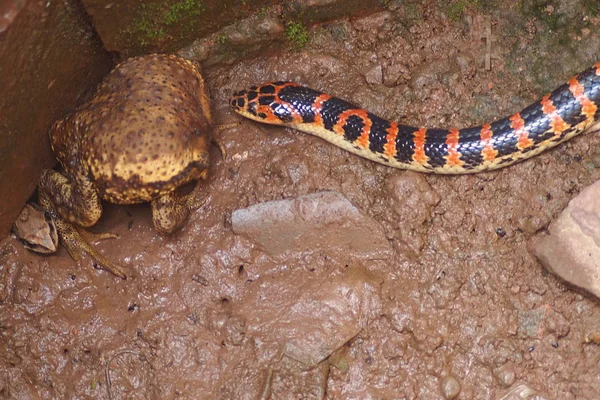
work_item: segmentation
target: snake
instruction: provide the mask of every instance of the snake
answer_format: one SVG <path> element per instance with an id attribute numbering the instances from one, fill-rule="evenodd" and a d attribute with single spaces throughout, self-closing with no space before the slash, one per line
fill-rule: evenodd
<path id="1" fill-rule="evenodd" d="M 228 102 L 234 111 L 247 118 L 267 124 L 284 126 L 317 136 L 352 153 L 382 164 L 397 168 L 429 173 L 446 174 L 466 174 L 498 169 L 537 155 L 566 141 L 592 127 L 600 117 L 600 61 L 591 67 L 573 77 L 569 81 L 517 113 L 480 126 L 457 129 L 447 129 L 416 127 L 385 119 L 347 101 L 293 82 L 277 81 L 252 86 L 234 93 Z"/>

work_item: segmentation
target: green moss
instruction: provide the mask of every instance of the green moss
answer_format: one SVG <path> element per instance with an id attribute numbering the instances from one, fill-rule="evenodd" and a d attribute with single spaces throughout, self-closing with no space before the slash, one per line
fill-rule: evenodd
<path id="1" fill-rule="evenodd" d="M 567 23 L 565 15 L 556 11 L 556 6 L 554 11 L 550 12 L 548 11 L 549 7 L 553 7 L 553 2 L 546 0 L 535 0 L 528 2 L 523 2 L 522 9 L 524 13 L 532 15 L 545 24 L 550 30 L 557 30 L 565 27 Z"/>
<path id="2" fill-rule="evenodd" d="M 303 48 L 309 41 L 309 34 L 307 28 L 301 23 L 292 21 L 287 24 L 285 30 L 285 34 L 290 43 L 297 49 Z"/>
<path id="3" fill-rule="evenodd" d="M 224 33 L 220 33 L 216 35 L 216 43 L 220 45 L 224 45 L 227 43 L 228 39 L 227 35 Z"/>
<path id="4" fill-rule="evenodd" d="M 262 19 L 266 17 L 267 15 L 267 8 L 265 7 L 261 7 L 257 14 L 257 18 Z"/>
<path id="5" fill-rule="evenodd" d="M 162 19 L 165 25 L 171 25 L 175 23 L 179 20 L 184 16 L 197 16 L 201 14 L 201 12 L 205 10 L 202 0 L 184 0 L 171 5 L 162 15 Z"/>
<path id="6" fill-rule="evenodd" d="M 588 1 L 590 2 L 585 2 L 584 6 L 586 10 L 586 12 L 592 16 L 596 16 L 600 15 L 600 3 L 596 1 Z"/>
<path id="7" fill-rule="evenodd" d="M 131 26 L 121 31 L 130 40 L 141 46 L 146 46 L 163 39 L 168 36 L 169 27 L 176 25 L 181 23 L 183 24 L 177 29 L 185 31 L 193 17 L 200 15 L 205 9 L 204 5 L 202 0 L 182 0 L 174 2 L 154 2 L 141 4 Z M 181 22 L 185 19 L 187 23 Z"/>
<path id="8" fill-rule="evenodd" d="M 423 19 L 422 12 L 421 8 L 416 4 L 414 3 L 407 3 L 405 6 L 405 10 L 407 18 L 411 21 L 418 22 L 422 20 Z"/>
<path id="9" fill-rule="evenodd" d="M 469 9 L 475 8 L 479 8 L 482 4 L 484 0 L 456 0 L 448 5 L 448 17 L 454 21 L 457 21 L 461 19 L 465 12 Z"/>

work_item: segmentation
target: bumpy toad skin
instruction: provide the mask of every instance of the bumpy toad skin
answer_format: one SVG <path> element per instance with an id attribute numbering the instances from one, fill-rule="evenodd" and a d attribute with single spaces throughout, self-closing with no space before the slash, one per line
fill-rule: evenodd
<path id="1" fill-rule="evenodd" d="M 76 261 L 83 251 L 91 255 L 101 266 L 117 275 L 125 277 L 120 268 L 95 252 L 82 235 L 86 235 L 79 227 L 89 227 L 97 222 L 102 212 L 101 199 L 118 204 L 131 204 L 152 201 L 153 223 L 159 232 L 170 233 L 181 227 L 194 205 L 194 192 L 186 196 L 180 196 L 174 191 L 185 183 L 207 177 L 212 126 L 209 102 L 201 75 L 192 63 L 172 55 L 151 55 L 128 60 L 119 65 L 104 79 L 93 98 L 68 117 L 55 123 L 50 132 L 52 149 L 64 169 L 64 175 L 52 170 L 44 171 L 40 181 L 39 192 L 41 205 L 55 220 L 62 242 Z"/>

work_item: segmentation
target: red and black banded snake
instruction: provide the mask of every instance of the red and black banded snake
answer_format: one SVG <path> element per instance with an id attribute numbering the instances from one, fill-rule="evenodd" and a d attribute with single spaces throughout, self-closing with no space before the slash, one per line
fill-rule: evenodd
<path id="1" fill-rule="evenodd" d="M 306 87 L 296 83 L 279 81 L 267 83 L 234 93 L 230 100 L 230 104 L 236 112 L 250 119 L 269 124 L 287 126 L 322 138 L 350 152 L 385 165 L 402 169 L 443 174 L 466 174 L 501 168 L 534 156 L 563 142 L 581 133 L 596 123 L 600 117 L 600 61 L 592 67 L 578 74 L 543 98 L 514 114 L 491 123 L 469 128 L 446 130 L 414 127 L 387 120 L 346 101 Z"/>

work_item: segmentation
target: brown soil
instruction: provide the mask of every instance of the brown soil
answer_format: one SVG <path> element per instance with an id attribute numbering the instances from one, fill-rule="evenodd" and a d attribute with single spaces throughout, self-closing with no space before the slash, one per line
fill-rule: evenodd
<path id="1" fill-rule="evenodd" d="M 306 134 L 240 120 L 228 107 L 227 98 L 234 90 L 271 80 L 294 80 L 355 102 L 382 116 L 417 125 L 458 127 L 485 122 L 516 111 L 593 63 L 600 49 L 598 22 L 590 13 L 585 24 L 553 26 L 544 16 L 582 19 L 566 0 L 536 14 L 503 3 L 490 10 L 472 8 L 456 20 L 450 19 L 448 6 L 430 2 L 389 2 L 389 11 L 315 26 L 309 43 L 303 50 L 280 49 L 269 56 L 209 67 L 203 72 L 212 92 L 215 117 L 221 123 L 241 122 L 217 134 L 228 151 L 224 160 L 215 148 L 211 178 L 206 184 L 206 204 L 193 214 L 183 232 L 164 238 L 153 230 L 148 206 L 108 207 L 97 230 L 119 233 L 121 238 L 96 245 L 103 253 L 126 266 L 131 278 L 125 282 L 92 268 L 89 259 L 77 266 L 62 247 L 57 255 L 43 257 L 26 252 L 14 238 L 3 242 L 0 255 L 0 397 L 13 399 L 56 398 L 133 399 L 256 399 L 260 398 L 495 399 L 522 383 L 553 399 L 596 399 L 600 392 L 600 346 L 584 343 L 588 334 L 600 332 L 600 303 L 589 294 L 579 293 L 544 271 L 527 250 L 527 241 L 557 216 L 577 193 L 600 177 L 600 135 L 583 135 L 544 155 L 496 172 L 454 177 L 423 175 L 391 169 L 354 156 Z M 339 191 L 363 212 L 380 223 L 393 249 L 392 256 L 381 260 L 351 258 L 324 243 L 319 250 L 288 252 L 285 259 L 271 257 L 250 239 L 232 233 L 232 211 L 265 201 L 291 198 L 325 190 Z M 484 69 L 486 15 L 492 15 L 492 70 Z M 344 345 L 324 353 L 311 351 L 327 341 L 328 331 Z M 336 311 L 328 313 L 317 305 L 327 304 Z"/>

